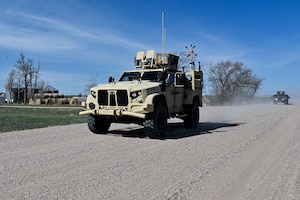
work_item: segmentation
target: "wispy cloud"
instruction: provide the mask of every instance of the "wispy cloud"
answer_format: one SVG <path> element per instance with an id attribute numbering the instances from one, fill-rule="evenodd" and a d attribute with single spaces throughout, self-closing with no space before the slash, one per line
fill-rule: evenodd
<path id="1" fill-rule="evenodd" d="M 42 36 L 43 35 L 35 34 L 29 34 L 23 33 L 21 37 L 16 34 L 14 35 L 4 35 L 0 34 L 0 48 L 14 49 L 19 51 L 24 50 L 34 52 L 34 51 L 39 52 L 47 52 L 60 51 L 64 51 L 76 48 L 76 44 L 72 41 L 66 38 L 57 36 L 58 37 L 53 37 L 53 35 L 48 37 L 46 34 Z"/>
<path id="2" fill-rule="evenodd" d="M 121 47 L 126 49 L 130 48 L 134 49 L 145 48 L 145 46 L 137 42 L 121 36 L 120 34 L 116 33 L 116 30 L 102 28 L 84 27 L 78 27 L 69 23 L 50 18 L 35 15 L 17 11 L 9 11 L 8 14 L 13 15 L 17 18 L 21 19 L 19 22 L 19 27 L 11 24 L 2 22 L 0 25 L 2 31 L 0 33 L 0 47 L 19 49 L 25 49 L 31 51 L 41 51 L 45 52 L 58 51 L 63 51 L 72 49 L 77 50 L 88 48 L 87 43 L 95 43 L 99 45 L 111 45 Z"/>

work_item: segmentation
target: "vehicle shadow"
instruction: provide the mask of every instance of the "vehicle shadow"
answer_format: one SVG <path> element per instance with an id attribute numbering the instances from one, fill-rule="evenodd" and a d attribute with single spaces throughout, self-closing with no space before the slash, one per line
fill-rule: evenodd
<path id="1" fill-rule="evenodd" d="M 182 138 L 195 136 L 205 134 L 212 134 L 216 132 L 218 128 L 219 129 L 229 127 L 235 127 L 240 125 L 243 123 L 234 123 L 216 122 L 203 122 L 199 123 L 197 128 L 195 129 L 185 129 L 182 123 L 173 123 L 169 124 L 167 134 L 165 135 L 165 139 L 178 139 Z"/>
<path id="2" fill-rule="evenodd" d="M 196 129 L 186 129 L 183 124 L 184 123 L 177 122 L 179 123 L 170 123 L 168 124 L 168 128 L 164 138 L 160 139 L 162 140 L 167 139 L 178 139 L 195 136 L 205 134 L 213 134 L 218 129 L 229 127 L 235 127 L 240 125 L 244 123 L 223 123 L 219 122 L 215 123 L 211 122 L 201 122 Z M 109 135 L 128 137 L 144 138 L 148 137 L 144 134 L 144 132 L 143 128 L 137 128 L 139 129 L 127 130 L 113 130 L 108 132 Z"/>
<path id="3" fill-rule="evenodd" d="M 136 128 L 138 129 L 124 130 L 114 130 L 108 131 L 109 136 L 110 135 L 119 136 L 128 137 L 145 138 L 147 137 L 144 132 L 144 129 L 142 128 Z"/>

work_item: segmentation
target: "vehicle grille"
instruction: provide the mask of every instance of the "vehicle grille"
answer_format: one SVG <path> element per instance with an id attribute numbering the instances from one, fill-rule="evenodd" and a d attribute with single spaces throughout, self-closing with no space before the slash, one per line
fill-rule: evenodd
<path id="1" fill-rule="evenodd" d="M 125 90 L 111 91 L 101 90 L 99 91 L 98 92 L 98 101 L 99 105 L 114 106 L 127 106 L 128 104 L 128 98 L 127 91 Z"/>

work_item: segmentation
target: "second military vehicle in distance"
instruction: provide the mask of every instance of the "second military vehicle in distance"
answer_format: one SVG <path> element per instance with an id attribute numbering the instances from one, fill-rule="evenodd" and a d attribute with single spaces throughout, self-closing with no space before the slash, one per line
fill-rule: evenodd
<path id="1" fill-rule="evenodd" d="M 178 69 L 178 63 L 179 57 L 175 55 L 164 53 L 157 53 L 155 58 L 154 50 L 148 50 L 145 56 L 145 52 L 138 52 L 134 61 L 135 70 L 124 71 L 119 80 L 115 82 L 113 77 L 109 77 L 109 83 L 92 87 L 86 101 L 81 104 L 84 110 L 79 113 L 81 115 L 87 115 L 87 121 L 88 127 L 93 133 L 100 134 L 106 134 L 112 122 L 113 123 L 136 123 L 144 126 L 145 134 L 151 138 L 163 138 L 167 128 L 167 119 L 176 117 L 182 119 L 186 128 L 197 128 L 199 121 L 199 108 L 202 104 L 203 75 L 199 64 L 199 69 L 195 69 L 194 60 L 194 46 L 189 50 L 190 64 L 190 68 L 187 72 Z"/>
<path id="2" fill-rule="evenodd" d="M 288 104 L 288 99 L 290 98 L 289 95 L 285 94 L 285 91 L 277 91 L 277 94 L 274 94 L 273 97 L 273 104 L 278 104 L 276 103 L 281 102 L 285 104 Z"/>

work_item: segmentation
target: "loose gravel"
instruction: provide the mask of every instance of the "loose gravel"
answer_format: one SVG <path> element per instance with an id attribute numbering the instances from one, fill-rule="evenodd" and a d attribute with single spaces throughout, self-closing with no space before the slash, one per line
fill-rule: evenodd
<path id="1" fill-rule="evenodd" d="M 88 129 L 86 124 L 71 125 L 4 133 L 0 133 L 0 193 L 1 199 L 150 199 L 225 199 L 235 200 L 244 199 L 250 200 L 257 199 L 300 199 L 300 105 L 286 105 L 259 104 L 255 105 L 206 107 L 200 108 L 200 122 L 197 129 L 186 130 L 181 120 L 175 119 L 169 120 L 168 131 L 164 140 L 150 139 L 143 134 L 142 127 L 134 124 L 113 124 L 107 135 L 100 135 L 92 134 Z"/>

